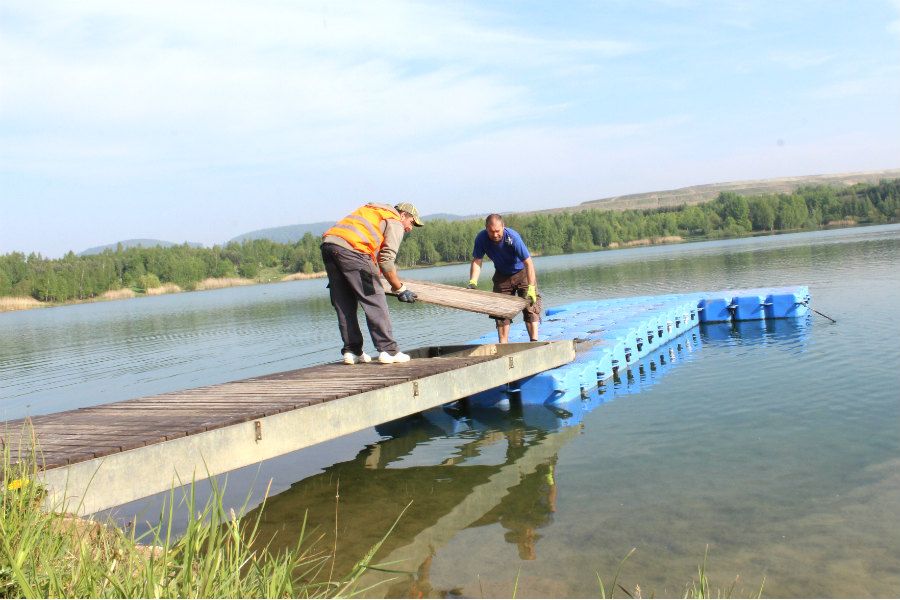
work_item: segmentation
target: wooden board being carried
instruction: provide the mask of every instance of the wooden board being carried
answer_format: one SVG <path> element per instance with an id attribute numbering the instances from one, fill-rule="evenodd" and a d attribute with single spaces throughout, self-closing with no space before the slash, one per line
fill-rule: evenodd
<path id="1" fill-rule="evenodd" d="M 417 295 L 417 301 L 425 302 L 462 310 L 507 318 L 511 318 L 529 305 L 529 300 L 516 296 L 501 294 L 480 290 L 423 281 L 403 279 L 408 288 Z M 382 284 L 387 294 L 395 296 L 386 280 L 382 279 Z"/>

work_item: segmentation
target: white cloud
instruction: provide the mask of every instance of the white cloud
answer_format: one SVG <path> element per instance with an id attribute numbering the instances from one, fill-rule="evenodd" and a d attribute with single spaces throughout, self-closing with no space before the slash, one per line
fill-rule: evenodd
<path id="1" fill-rule="evenodd" d="M 18 130 L 67 139 L 52 152 L 75 171 L 80 160 L 94 156 L 96 146 L 125 149 L 119 159 L 152 162 L 207 160 L 216 165 L 254 156 L 317 160 L 357 153 L 373 153 L 390 144 L 415 144 L 429 136 L 453 139 L 477 128 L 496 126 L 556 109 L 536 101 L 534 92 L 503 71 L 571 69 L 638 50 L 636 46 L 616 40 L 546 39 L 480 23 L 493 17 L 490 13 L 418 2 L 331 2 L 323 4 L 268 2 L 128 2 L 92 0 L 54 5 L 52 11 L 29 2 L 8 2 L 5 8 L 17 25 L 0 38 L 0 122 L 17 122 Z M 10 169 L 46 164 L 23 150 L 40 144 L 23 144 L 3 157 Z"/>

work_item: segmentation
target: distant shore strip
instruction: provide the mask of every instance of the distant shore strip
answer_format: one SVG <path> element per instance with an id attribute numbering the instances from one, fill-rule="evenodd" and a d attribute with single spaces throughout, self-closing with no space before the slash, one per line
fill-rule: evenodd
<path id="1" fill-rule="evenodd" d="M 96 297 L 83 300 L 74 300 L 63 302 L 42 302 L 31 297 L 15 296 L 0 297 L 0 312 L 4 312 L 107 301 L 119 300 L 184 292 L 185 290 L 176 284 L 168 283 L 158 287 L 150 288 L 141 293 L 129 288 L 108 291 Z M 227 278 L 208 278 L 198 282 L 195 289 L 186 291 L 202 291 L 274 282 L 245 278 L 225 277 Z M 313 279 L 325 277 L 325 271 L 310 273 L 297 273 L 286 275 L 274 283 L 280 282 Z"/>

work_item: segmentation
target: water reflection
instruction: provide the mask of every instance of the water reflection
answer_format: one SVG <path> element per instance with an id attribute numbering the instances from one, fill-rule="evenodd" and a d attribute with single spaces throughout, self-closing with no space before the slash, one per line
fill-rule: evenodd
<path id="1" fill-rule="evenodd" d="M 378 431 L 386 438 L 363 449 L 354 459 L 332 465 L 321 473 L 298 482 L 251 513 L 251 519 L 261 510 L 261 539 L 274 538 L 273 547 L 279 549 L 295 545 L 306 510 L 310 522 L 320 526 L 322 548 L 332 549 L 337 531 L 337 572 L 345 572 L 390 529 L 395 519 L 407 508 L 378 555 L 378 561 L 409 574 L 387 592 L 389 596 L 405 596 L 428 587 L 428 565 L 439 548 L 465 528 L 500 524 L 505 541 L 516 545 L 523 560 L 537 558 L 541 529 L 549 524 L 556 509 L 557 485 L 554 470 L 559 449 L 578 432 L 578 427 L 560 426 L 552 408 L 522 405 L 512 402 L 507 409 L 471 409 L 459 404 L 379 426 Z M 452 420 L 456 433 L 448 435 L 447 427 Z"/>
<path id="2" fill-rule="evenodd" d="M 572 390 L 554 404 L 523 404 L 517 394 L 509 393 L 493 407 L 479 406 L 462 401 L 376 427 L 383 439 L 362 449 L 353 459 L 330 465 L 320 473 L 297 482 L 250 513 L 250 518 L 260 517 L 261 540 L 271 540 L 275 551 L 294 546 L 305 517 L 320 528 L 318 546 L 327 551 L 337 547 L 336 572 L 345 573 L 390 530 L 398 516 L 402 515 L 375 560 L 401 573 L 390 584 L 370 592 L 391 597 L 446 596 L 454 590 L 437 590 L 430 580 L 431 567 L 443 547 L 464 530 L 477 529 L 485 546 L 501 543 L 513 545 L 520 560 L 531 561 L 541 558 L 542 532 L 553 524 L 561 491 L 556 469 L 561 449 L 581 432 L 584 414 L 617 397 L 629 397 L 657 384 L 671 369 L 694 358 L 705 343 L 783 343 L 805 337 L 806 323 L 788 322 L 710 325 L 687 332 L 595 388 Z M 383 573 L 369 573 L 361 583 L 362 588 L 387 579 Z"/>
<path id="3" fill-rule="evenodd" d="M 801 347 L 808 337 L 809 329 L 812 323 L 812 314 L 800 319 L 764 319 L 748 321 L 738 321 L 730 323 L 701 323 L 699 327 L 699 334 L 708 341 L 722 343 L 728 345 L 737 346 L 751 344 L 760 344 L 793 347 Z"/>

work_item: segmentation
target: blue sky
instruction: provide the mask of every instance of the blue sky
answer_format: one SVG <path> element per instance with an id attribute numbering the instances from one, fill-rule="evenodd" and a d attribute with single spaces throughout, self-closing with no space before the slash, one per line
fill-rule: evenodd
<path id="1" fill-rule="evenodd" d="M 49 257 L 134 237 L 217 244 L 252 229 L 337 219 L 364 202 L 415 202 L 422 213 L 483 214 L 565 206 L 604 197 L 715 182 L 900 167 L 900 0 L 821 1 L 666 1 L 526 2 L 155 1 L 87 0 L 47 3 L 7 0 L 0 3 L 0 253 L 38 251 Z"/>

